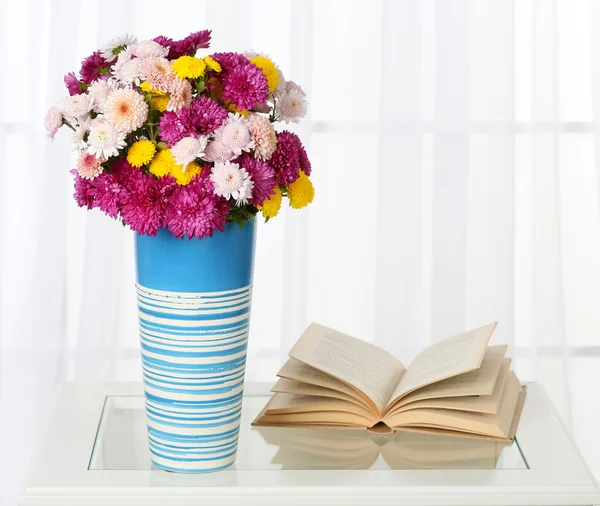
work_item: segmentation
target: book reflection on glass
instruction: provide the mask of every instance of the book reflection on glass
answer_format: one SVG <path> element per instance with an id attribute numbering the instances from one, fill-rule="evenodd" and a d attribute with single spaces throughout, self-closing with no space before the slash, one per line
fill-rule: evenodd
<path id="1" fill-rule="evenodd" d="M 294 470 L 306 470 L 387 469 L 411 470 L 422 469 L 495 469 L 501 452 L 509 444 L 491 440 L 482 440 L 438 434 L 427 434 L 415 432 L 400 431 L 392 434 L 380 434 L 364 431 L 309 429 L 287 429 L 279 427 L 254 427 L 255 431 L 259 432 L 267 444 L 277 446 L 277 451 L 270 463 L 281 465 L 281 469 Z"/>
<path id="2" fill-rule="evenodd" d="M 510 368 L 511 358 L 505 357 L 507 346 L 487 346 L 497 323 L 491 324 L 448 338 L 425 349 L 406 367 L 389 353 L 371 344 L 326 327 L 312 323 L 289 352 L 289 358 L 278 373 L 279 379 L 273 389 L 275 394 L 254 422 L 254 426 L 291 426 L 295 427 L 365 429 L 375 432 L 389 432 L 397 430 L 450 434 L 504 441 L 513 441 L 526 391 Z"/>

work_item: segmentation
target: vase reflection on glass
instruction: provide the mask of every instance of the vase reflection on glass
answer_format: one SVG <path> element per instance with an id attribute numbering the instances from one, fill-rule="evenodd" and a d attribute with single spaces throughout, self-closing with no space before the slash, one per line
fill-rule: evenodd
<path id="1" fill-rule="evenodd" d="M 136 234 L 137 292 L 149 445 L 153 464 L 162 469 L 178 472 L 200 473 L 226 469 L 235 461 L 241 412 L 251 302 L 255 241 L 255 220 L 249 220 L 243 228 L 229 223 L 223 232 L 216 231 L 211 238 L 176 239 L 167 229 L 161 229 L 156 237 Z"/>

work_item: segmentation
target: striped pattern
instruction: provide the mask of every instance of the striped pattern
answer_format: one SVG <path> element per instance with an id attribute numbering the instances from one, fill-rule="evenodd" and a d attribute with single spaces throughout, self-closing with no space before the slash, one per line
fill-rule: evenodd
<path id="1" fill-rule="evenodd" d="M 153 463 L 159 468 L 179 472 L 210 472 L 226 468 L 234 462 L 237 449 L 251 303 L 251 286 L 233 290 L 209 293 L 191 293 L 171 292 L 150 289 L 137 284 L 137 292 L 149 442 Z"/>

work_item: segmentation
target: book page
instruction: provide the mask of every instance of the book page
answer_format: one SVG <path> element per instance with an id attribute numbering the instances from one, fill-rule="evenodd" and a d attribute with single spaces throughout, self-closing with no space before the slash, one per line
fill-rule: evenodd
<path id="1" fill-rule="evenodd" d="M 394 428 L 405 427 L 428 427 L 454 430 L 486 435 L 502 438 L 508 438 L 521 390 L 521 385 L 512 371 L 510 371 L 503 392 L 498 414 L 488 414 L 439 409 L 417 409 L 393 414 L 385 421 Z"/>
<path id="2" fill-rule="evenodd" d="M 416 357 L 407 369 L 400 382 L 391 397 L 391 404 L 401 397 L 418 388 L 477 369 L 481 365 L 485 350 L 497 323 L 496 322 L 443 340 L 427 348 Z"/>
<path id="3" fill-rule="evenodd" d="M 389 353 L 371 344 L 318 324 L 312 323 L 300 338 L 290 352 L 289 356 L 325 373 L 335 377 L 353 386 L 365 394 L 373 403 L 377 410 L 381 413 L 403 374 L 405 369 L 403 365 Z"/>
<path id="4" fill-rule="evenodd" d="M 268 404 L 265 411 L 266 415 L 297 413 L 321 411 L 337 411 L 358 414 L 369 419 L 373 419 L 373 423 L 377 423 L 378 419 L 373 417 L 373 413 L 368 410 L 353 403 L 339 399 L 282 393 L 276 393 Z"/>
<path id="5" fill-rule="evenodd" d="M 327 427 L 336 428 L 344 425 L 359 427 L 365 429 L 372 425 L 372 421 L 368 418 L 353 413 L 336 411 L 316 411 L 318 412 L 300 413 L 278 414 L 270 415 L 265 413 L 254 421 L 252 425 L 259 426 L 267 426 L 271 425 L 282 426 L 296 426 Z"/>
<path id="6" fill-rule="evenodd" d="M 330 388 L 301 382 L 285 378 L 280 378 L 271 390 L 272 392 L 289 393 L 289 394 L 304 395 L 327 397 L 344 400 L 355 404 L 364 407 L 364 402 L 355 397 Z"/>
<path id="7" fill-rule="evenodd" d="M 508 377 L 511 360 L 510 358 L 504 358 L 495 386 L 491 395 L 482 395 L 441 397 L 419 400 L 402 405 L 393 409 L 387 416 L 398 412 L 422 408 L 449 409 L 494 414 L 498 413 L 503 392 Z M 451 381 L 453 378 L 445 381 Z"/>
<path id="8" fill-rule="evenodd" d="M 408 404 L 426 399 L 464 397 L 469 396 L 487 396 L 493 393 L 502 367 L 504 363 L 504 356 L 507 349 L 507 345 L 489 346 L 486 351 L 480 368 L 421 388 L 408 394 L 389 406 L 389 410 L 395 410 Z"/>
<path id="9" fill-rule="evenodd" d="M 367 398 L 357 390 L 345 383 L 323 372 L 290 357 L 284 364 L 276 376 L 283 378 L 293 380 L 307 384 L 314 385 L 335 390 L 344 394 L 355 397 L 359 400 L 364 399 L 364 404 L 369 404 Z"/>

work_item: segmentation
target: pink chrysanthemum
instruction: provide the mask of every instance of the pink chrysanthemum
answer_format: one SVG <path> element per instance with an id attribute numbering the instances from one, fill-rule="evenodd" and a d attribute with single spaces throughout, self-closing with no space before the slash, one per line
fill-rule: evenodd
<path id="1" fill-rule="evenodd" d="M 177 186 L 175 179 L 169 175 L 155 179 L 139 170 L 132 170 L 128 178 L 127 185 L 121 200 L 121 216 L 125 224 L 129 225 L 131 229 L 141 234 L 155 236 L 160 228 L 165 227 L 165 212 L 169 203 L 169 198 Z"/>
<path id="2" fill-rule="evenodd" d="M 223 162 L 232 160 L 236 155 L 230 148 L 218 140 L 214 140 L 209 142 L 205 150 L 204 159 L 211 162 Z"/>
<path id="3" fill-rule="evenodd" d="M 168 92 L 172 82 L 176 77 L 170 63 L 166 58 L 156 57 L 150 57 L 142 59 L 141 69 L 141 73 L 145 76 L 147 81 L 151 88 L 165 92 Z"/>
<path id="4" fill-rule="evenodd" d="M 64 76 L 64 83 L 68 91 L 71 96 L 83 93 L 81 86 L 81 84 L 74 73 L 75 72 L 70 72 Z"/>
<path id="5" fill-rule="evenodd" d="M 99 79 L 108 79 L 110 70 L 110 64 L 101 55 L 99 51 L 97 51 L 82 61 L 82 66 L 80 72 L 81 77 L 83 82 L 89 85 L 93 82 Z"/>
<path id="6" fill-rule="evenodd" d="M 173 43 L 173 39 L 160 35 L 151 40 L 153 40 L 161 45 L 166 48 L 167 47 L 171 47 Z M 167 57 L 167 59 L 170 55 L 170 53 Z"/>
<path id="7" fill-rule="evenodd" d="M 56 106 L 49 109 L 44 121 L 44 125 L 47 131 L 47 136 L 52 139 L 62 125 L 63 119 L 63 115 L 60 109 Z"/>
<path id="8" fill-rule="evenodd" d="M 249 62 L 237 65 L 228 71 L 223 78 L 223 86 L 222 99 L 231 101 L 239 110 L 250 110 L 259 104 L 264 104 L 267 100 L 269 90 L 266 78 L 261 69 Z"/>
<path id="9" fill-rule="evenodd" d="M 214 187 L 210 179 L 195 175 L 189 185 L 177 187 L 169 199 L 169 205 L 165 214 L 165 221 L 169 229 L 177 239 L 186 236 L 191 240 L 194 236 L 201 239 L 208 236 L 212 236 L 216 229 L 223 231 L 226 223 L 226 217 L 229 211 L 229 204 L 226 199 L 213 194 Z"/>
<path id="10" fill-rule="evenodd" d="M 209 48 L 211 37 L 211 30 L 203 30 L 192 33 L 183 39 L 170 44 L 170 51 L 168 57 L 171 59 L 175 59 L 181 56 L 186 55 L 194 56 L 198 49 L 203 48 Z"/>
<path id="11" fill-rule="evenodd" d="M 299 153 L 302 146 L 301 142 L 297 135 L 288 131 L 277 133 L 277 147 L 271 158 L 270 163 L 276 171 L 278 183 L 282 185 L 287 185 L 295 181 L 299 176 L 300 164 Z"/>
<path id="12" fill-rule="evenodd" d="M 152 40 L 143 40 L 131 46 L 129 49 L 133 55 L 139 58 L 158 57 L 165 57 L 169 54 L 169 50 L 157 42 Z"/>
<path id="13" fill-rule="evenodd" d="M 129 133 L 141 127 L 147 119 L 148 113 L 148 106 L 144 100 L 143 96 L 132 89 L 125 88 L 113 91 L 106 100 L 103 109 L 106 119 L 117 128 L 121 132 Z"/>
<path id="14" fill-rule="evenodd" d="M 175 77 L 171 81 L 168 87 L 168 91 L 171 97 L 167 106 L 167 111 L 178 111 L 181 109 L 190 105 L 192 100 L 192 86 L 188 80 Z"/>
<path id="15" fill-rule="evenodd" d="M 248 126 L 250 133 L 255 145 L 255 157 L 261 160 L 266 161 L 270 159 L 276 148 L 277 142 L 277 137 L 274 129 L 268 118 L 255 114 L 250 114 L 248 122 Z"/>
<path id="16" fill-rule="evenodd" d="M 275 174 L 275 170 L 267 163 L 263 161 L 255 159 L 251 154 L 244 154 L 233 161 L 243 168 L 244 168 L 251 178 L 254 183 L 252 194 L 251 204 L 257 206 L 261 206 L 275 191 L 277 184 Z"/>
<path id="17" fill-rule="evenodd" d="M 192 120 L 198 134 L 207 135 L 213 132 L 221 126 L 228 116 L 228 112 L 215 100 L 202 96 L 200 96 L 193 101 L 190 108 Z"/>
<path id="18" fill-rule="evenodd" d="M 91 180 L 100 175 L 103 171 L 102 162 L 106 160 L 99 158 L 85 150 L 79 154 L 76 166 L 78 175 L 85 179 Z"/>
<path id="19" fill-rule="evenodd" d="M 196 133 L 196 128 L 189 108 L 183 107 L 182 109 L 176 112 L 171 112 L 167 111 L 163 113 L 159 121 L 160 138 L 170 146 L 172 146 L 182 139 L 186 137 L 194 136 Z"/>

